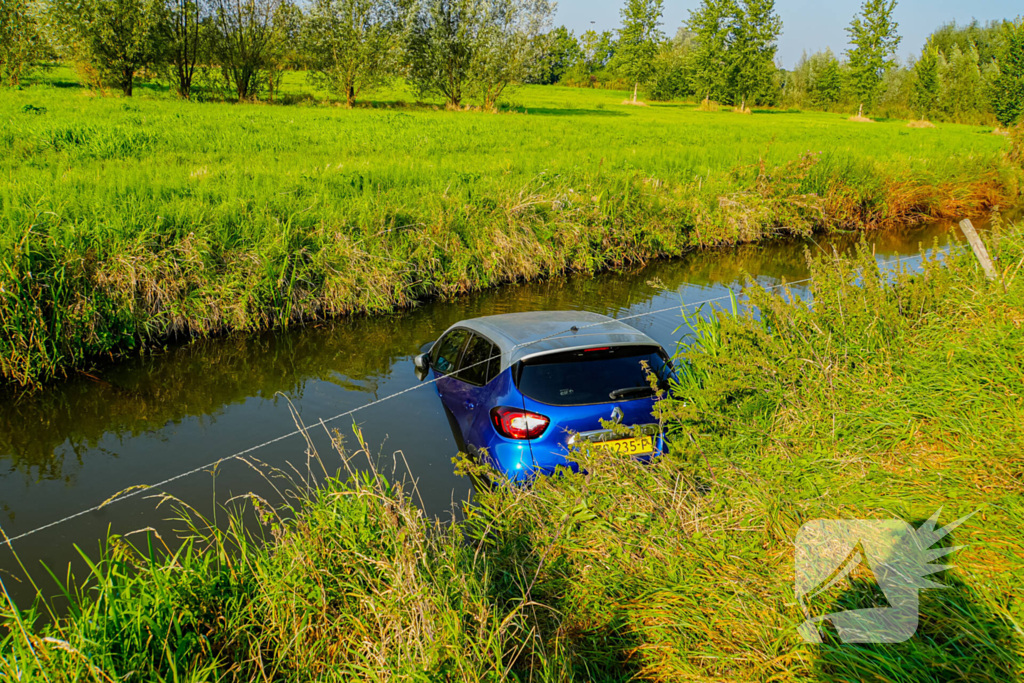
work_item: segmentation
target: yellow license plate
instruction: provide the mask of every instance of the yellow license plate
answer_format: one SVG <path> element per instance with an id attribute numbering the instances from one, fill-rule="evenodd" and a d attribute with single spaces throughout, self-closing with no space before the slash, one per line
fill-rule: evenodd
<path id="1" fill-rule="evenodd" d="M 649 454 L 655 452 L 655 437 L 647 436 L 645 437 L 631 438 L 613 441 L 593 443 L 592 449 L 606 450 L 619 455 L 629 456 Z"/>

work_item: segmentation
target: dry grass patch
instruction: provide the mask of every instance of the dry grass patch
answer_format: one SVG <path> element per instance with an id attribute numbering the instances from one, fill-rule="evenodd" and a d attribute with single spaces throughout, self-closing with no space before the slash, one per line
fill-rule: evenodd
<path id="1" fill-rule="evenodd" d="M 698 111 L 707 112 L 718 112 L 721 107 L 717 102 L 712 101 L 708 99 L 704 99 L 698 107 Z"/>

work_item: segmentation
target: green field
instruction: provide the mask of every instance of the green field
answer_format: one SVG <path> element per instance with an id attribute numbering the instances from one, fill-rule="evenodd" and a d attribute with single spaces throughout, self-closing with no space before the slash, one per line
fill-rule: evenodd
<path id="1" fill-rule="evenodd" d="M 158 87 L 140 87 L 135 98 L 101 97 L 76 85 L 67 70 L 55 69 L 38 85 L 0 92 L 0 375 L 6 383 L 30 385 L 175 336 L 255 329 L 359 311 L 381 312 L 435 295 L 448 296 L 513 280 L 572 270 L 595 271 L 706 246 L 823 229 L 894 227 L 930 216 L 959 217 L 1018 202 L 1021 170 L 1005 159 L 1011 142 L 985 128 L 950 125 L 931 130 L 908 129 L 900 120 L 858 125 L 839 115 L 795 112 L 705 113 L 683 103 L 622 107 L 623 92 L 527 86 L 512 93 L 505 113 L 446 112 L 399 89 L 378 93 L 378 102 L 351 111 L 320 102 L 300 74 L 287 74 L 281 105 L 179 102 Z"/>
<path id="2" fill-rule="evenodd" d="M 679 382 L 662 406 L 673 452 L 649 466 L 608 455 L 579 454 L 586 474 L 543 479 L 532 488 L 482 489 L 462 521 L 437 526 L 414 507 L 415 493 L 365 474 L 349 481 L 336 456 L 323 454 L 319 490 L 294 481 L 302 508 L 277 511 L 259 498 L 249 501 L 267 526 L 267 546 L 242 532 L 241 515 L 227 532 L 209 532 L 209 523 L 183 509 L 184 548 L 172 556 L 156 537 L 136 550 L 116 539 L 79 592 L 72 589 L 70 614 L 45 627 L 43 604 L 17 615 L 0 601 L 0 679 L 51 683 L 133 681 L 586 681 L 847 681 L 1004 683 L 1024 676 L 1024 462 L 1019 441 L 1024 415 L 1024 241 L 1019 230 L 997 227 L 985 237 L 1003 272 L 1003 282 L 988 282 L 968 249 L 926 264 L 921 275 L 880 273 L 867 246 L 855 260 L 824 258 L 813 266 L 815 307 L 755 288 L 747 290 L 761 315 L 724 313 L 699 323 Z M 938 562 L 951 565 L 931 577 L 945 588 L 922 590 L 916 635 L 899 644 L 842 644 L 826 628 L 821 645 L 802 642 L 796 629 L 805 619 L 794 592 L 794 539 L 802 525 L 814 519 L 901 519 L 919 526 L 941 509 L 940 525 L 974 514 L 940 545 L 961 548 Z M 809 602 L 809 616 L 886 606 L 872 575 L 858 569 Z"/>

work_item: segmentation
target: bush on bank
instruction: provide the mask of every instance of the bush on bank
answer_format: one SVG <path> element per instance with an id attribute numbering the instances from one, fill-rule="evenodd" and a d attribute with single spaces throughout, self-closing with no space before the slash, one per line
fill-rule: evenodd
<path id="1" fill-rule="evenodd" d="M 883 274 L 865 247 L 856 258 L 815 258 L 814 306 L 751 285 L 747 292 L 760 315 L 718 313 L 709 323 L 693 319 L 693 345 L 680 359 L 684 373 L 661 407 L 674 453 L 648 467 L 592 453 L 579 454 L 588 474 L 541 480 L 531 489 L 483 488 L 460 522 L 429 521 L 413 504 L 415 492 L 373 473 L 332 474 L 325 457 L 316 489 L 280 509 L 253 497 L 249 508 L 262 518 L 266 544 L 244 531 L 241 511 L 222 532 L 182 507 L 189 531 L 183 547 L 173 551 L 156 538 L 115 539 L 83 589 L 70 591 L 71 612 L 45 627 L 39 618 L 46 605 L 19 614 L 4 606 L 0 675 L 18 681 L 386 681 L 752 680 L 1007 681 L 1023 671 L 1024 467 L 1019 432 L 1024 420 L 1024 239 L 1015 227 L 986 236 L 1003 279 L 988 283 L 968 249 L 925 261 L 922 273 Z M 805 617 L 793 596 L 793 540 L 802 523 L 815 519 L 898 518 L 919 524 L 940 509 L 942 523 L 976 512 L 954 535 L 950 569 L 936 576 L 948 588 L 922 592 L 920 631 L 899 645 L 805 644 L 795 630 Z M 825 612 L 873 604 L 878 598 L 870 577 L 856 573 L 819 599 Z"/>

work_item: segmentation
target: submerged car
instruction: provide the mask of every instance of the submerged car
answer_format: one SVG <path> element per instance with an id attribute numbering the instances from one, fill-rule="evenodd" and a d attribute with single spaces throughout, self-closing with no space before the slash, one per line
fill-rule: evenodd
<path id="1" fill-rule="evenodd" d="M 602 315 L 583 312 L 532 312 L 485 317 L 456 323 L 414 361 L 421 381 L 430 375 L 467 451 L 514 481 L 525 481 L 535 476 L 553 474 L 558 466 L 578 467 L 566 459 L 571 448 L 582 441 L 637 459 L 649 459 L 664 453 L 664 438 L 653 411 L 656 392 L 651 387 L 650 372 L 664 389 L 673 370 L 667 353 L 657 342 L 634 328 Z M 602 424 L 602 420 L 631 428 L 633 436 L 624 436 Z"/>

